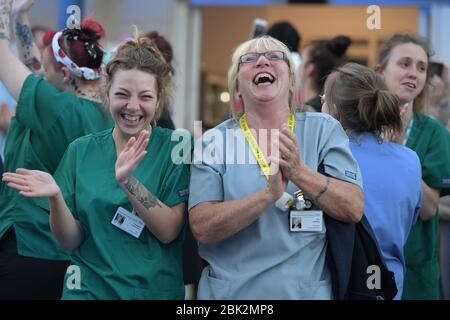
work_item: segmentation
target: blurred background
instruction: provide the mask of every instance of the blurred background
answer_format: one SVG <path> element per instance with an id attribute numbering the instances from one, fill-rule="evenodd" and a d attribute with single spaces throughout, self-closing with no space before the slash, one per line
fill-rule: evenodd
<path id="1" fill-rule="evenodd" d="M 173 97 L 173 111 L 172 116 L 176 126 L 185 128 L 192 131 L 195 120 L 202 120 L 205 127 L 214 126 L 222 121 L 226 115 L 230 98 L 227 92 L 226 74 L 232 50 L 240 43 L 249 38 L 255 17 L 266 20 L 269 26 L 277 21 L 289 21 L 298 31 L 302 38 L 299 51 L 313 39 L 329 39 L 339 34 L 343 34 L 352 38 L 353 42 L 347 53 L 349 59 L 373 67 L 380 43 L 395 32 L 407 32 L 420 35 L 428 38 L 435 53 L 432 60 L 440 60 L 450 65 L 450 1 L 413 1 L 401 0 L 379 1 L 349 1 L 343 0 L 315 1 L 255 0 L 74 0 L 37 0 L 30 13 L 31 24 L 54 28 L 64 26 L 69 16 L 66 12 L 68 6 L 75 4 L 82 8 L 82 17 L 90 16 L 100 21 L 108 29 L 106 49 L 110 50 L 132 33 L 131 25 L 137 25 L 141 32 L 157 31 L 171 42 L 174 50 L 174 64 L 176 71 L 176 84 Z M 369 29 L 366 22 L 371 15 L 367 10 L 369 5 L 378 5 L 380 9 L 381 29 Z"/>

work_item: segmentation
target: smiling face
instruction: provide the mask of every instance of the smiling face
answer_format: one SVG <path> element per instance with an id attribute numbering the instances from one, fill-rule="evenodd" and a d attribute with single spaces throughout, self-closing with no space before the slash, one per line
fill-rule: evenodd
<path id="1" fill-rule="evenodd" d="M 388 87 L 391 92 L 395 93 L 402 103 L 412 102 L 423 90 L 426 82 L 427 76 L 428 59 L 426 53 L 423 48 L 413 43 L 405 43 L 395 46 L 391 51 L 390 56 L 385 66 L 380 73 L 384 78 Z"/>
<path id="2" fill-rule="evenodd" d="M 158 104 L 158 93 L 156 79 L 152 74 L 134 69 L 132 70 L 118 70 L 115 74 L 108 95 L 111 113 L 116 125 L 115 129 L 120 136 L 126 140 L 133 136 L 137 137 L 142 130 L 148 129 L 154 117 Z"/>
<path id="3" fill-rule="evenodd" d="M 290 74 L 290 70 L 285 53 L 275 46 L 271 46 L 266 48 L 258 47 L 259 48 L 252 47 L 245 53 L 241 57 L 237 80 L 237 90 L 242 97 L 245 106 L 250 107 L 255 104 L 270 102 L 278 102 L 287 106 L 289 105 L 289 93 L 292 89 L 292 80 Z"/>

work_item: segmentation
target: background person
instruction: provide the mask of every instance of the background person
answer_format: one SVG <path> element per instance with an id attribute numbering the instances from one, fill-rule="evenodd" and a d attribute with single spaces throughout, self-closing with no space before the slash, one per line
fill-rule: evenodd
<path id="1" fill-rule="evenodd" d="M 341 35 L 329 40 L 320 40 L 312 41 L 302 52 L 303 62 L 300 67 L 299 75 L 301 80 L 302 102 L 306 105 L 313 107 L 315 111 L 320 112 L 322 106 L 320 96 L 323 92 L 325 81 L 328 75 L 336 68 L 343 64 L 346 51 L 352 42 L 349 37 Z"/>
<path id="2" fill-rule="evenodd" d="M 364 66 L 349 62 L 330 74 L 325 83 L 325 93 L 322 111 L 330 114 L 338 120 L 349 135 L 351 151 L 360 166 L 363 177 L 363 185 L 365 205 L 364 212 L 374 232 L 389 270 L 394 272 L 398 292 L 396 296 L 397 300 L 401 298 L 405 271 L 404 245 L 413 226 L 417 220 L 421 202 L 421 170 L 420 161 L 416 153 L 406 147 L 382 139 L 381 133 L 388 128 L 395 131 L 402 130 L 399 100 L 394 94 L 388 91 L 383 79 L 372 70 Z"/>
<path id="3" fill-rule="evenodd" d="M 46 46 L 42 60 L 45 71 L 45 80 L 35 75 L 11 52 L 10 45 L 11 33 L 9 27 L 12 0 L 0 0 L 0 79 L 8 90 L 12 97 L 18 101 L 15 117 L 11 119 L 4 154 L 4 171 L 15 172 L 18 167 L 54 173 L 69 143 L 81 136 L 112 127 L 112 120 L 104 109 L 99 94 L 99 90 L 103 52 L 98 45 L 99 30 L 104 30 L 96 21 L 81 24 L 81 30 L 74 29 L 46 35 Z M 46 199 L 37 199 L 25 198 L 1 182 L 0 187 L 0 285 L 0 299 L 60 299 L 62 290 L 62 282 L 68 263 L 69 256 L 60 246 L 50 230 L 48 218 L 48 205 Z"/>
<path id="4" fill-rule="evenodd" d="M 406 271 L 404 284 L 403 299 L 440 299 L 439 281 L 440 277 L 439 262 L 439 226 L 438 207 L 439 197 L 450 194 L 450 138 L 447 129 L 438 122 L 424 114 L 425 109 L 429 60 L 429 49 L 426 41 L 407 34 L 395 34 L 383 43 L 379 51 L 378 64 L 375 69 L 383 76 L 389 90 L 397 96 L 404 107 L 402 112 L 403 130 L 395 140 L 410 148 L 416 152 L 421 162 L 422 170 L 422 204 L 419 218 L 412 230 L 405 246 Z"/>

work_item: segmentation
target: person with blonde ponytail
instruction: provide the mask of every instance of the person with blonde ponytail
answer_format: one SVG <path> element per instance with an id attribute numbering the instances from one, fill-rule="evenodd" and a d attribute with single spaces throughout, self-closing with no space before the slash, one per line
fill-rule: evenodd
<path id="1" fill-rule="evenodd" d="M 382 133 L 387 130 L 398 132 L 402 127 L 400 115 L 400 102 L 396 95 L 389 92 L 382 78 L 369 68 L 353 63 L 348 63 L 330 74 L 325 83 L 322 111 L 330 114 L 339 120 L 349 137 L 351 150 L 362 171 L 365 206 L 364 212 L 372 227 L 389 270 L 394 272 L 398 292 L 395 298 L 400 299 L 402 295 L 404 276 L 406 267 L 403 249 L 409 234 L 418 217 L 418 213 L 421 205 L 421 168 L 419 159 L 416 153 L 405 147 L 382 139 Z"/>
<path id="2" fill-rule="evenodd" d="M 183 299 L 185 295 L 182 268 L 182 248 L 187 208 L 189 177 L 189 168 L 186 163 L 191 151 L 191 138 L 182 140 L 184 154 L 172 159 L 173 148 L 179 145 L 178 141 L 172 141 L 172 130 L 160 128 L 154 124 L 169 98 L 173 70 L 152 42 L 143 36 L 123 44 L 118 48 L 106 68 L 106 101 L 115 123 L 115 128 L 80 138 L 70 144 L 54 177 L 42 171 L 20 169 L 15 173 L 6 173 L 3 178 L 9 187 L 19 190 L 22 197 L 48 197 L 50 204 L 50 227 L 61 246 L 71 253 L 71 268 L 64 281 L 63 299 Z"/>

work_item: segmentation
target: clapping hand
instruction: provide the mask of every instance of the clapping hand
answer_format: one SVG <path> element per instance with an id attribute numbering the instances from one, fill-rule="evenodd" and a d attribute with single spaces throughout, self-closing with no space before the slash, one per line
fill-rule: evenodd
<path id="1" fill-rule="evenodd" d="M 52 197 L 56 196 L 60 193 L 60 189 L 51 175 L 45 172 L 34 170 L 21 169 L 17 169 L 15 173 L 4 173 L 2 180 L 7 183 L 7 186 L 18 190 L 21 195 L 28 197 Z"/>
<path id="2" fill-rule="evenodd" d="M 125 183 L 137 167 L 146 154 L 147 153 L 146 149 L 149 141 L 149 131 L 143 130 L 137 139 L 134 137 L 130 138 L 126 146 L 119 156 L 116 162 L 115 168 L 116 174 L 116 179 L 120 184 Z"/>

